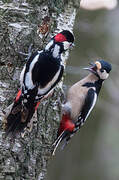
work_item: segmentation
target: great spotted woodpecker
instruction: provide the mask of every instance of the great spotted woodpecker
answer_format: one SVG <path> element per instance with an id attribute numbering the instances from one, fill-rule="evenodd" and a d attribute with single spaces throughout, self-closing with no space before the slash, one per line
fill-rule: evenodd
<path id="1" fill-rule="evenodd" d="M 62 64 L 62 59 L 61 54 L 65 51 L 72 47 L 74 41 L 74 37 L 72 33 L 71 32 L 67 30 L 63 30 L 63 31 L 59 33 L 53 37 L 42 51 L 38 51 L 32 54 L 27 61 L 21 73 L 20 78 L 21 88 L 18 93 L 16 97 L 12 108 L 10 113 L 9 114 L 6 119 L 6 131 L 7 135 L 10 134 L 14 135 L 19 132 L 20 132 L 25 128 L 32 117 L 34 113 L 38 106 L 39 102 L 40 101 L 47 95 L 51 92 L 58 82 L 60 81 L 63 74 L 64 68 Z"/>
<path id="2" fill-rule="evenodd" d="M 109 73 L 111 70 L 111 64 L 103 60 L 98 60 L 94 63 L 91 63 L 91 67 L 83 68 L 86 70 L 90 71 L 91 73 L 86 77 L 75 84 L 68 90 L 66 103 L 64 105 L 63 103 L 62 113 L 62 117 L 58 131 L 58 137 L 54 143 L 53 146 L 53 156 L 55 153 L 56 149 L 61 141 L 63 141 L 63 147 L 67 144 L 71 137 L 79 130 L 86 120 L 94 107 L 97 100 L 98 95 L 102 86 L 103 81 L 108 78 L 109 74 Z"/>

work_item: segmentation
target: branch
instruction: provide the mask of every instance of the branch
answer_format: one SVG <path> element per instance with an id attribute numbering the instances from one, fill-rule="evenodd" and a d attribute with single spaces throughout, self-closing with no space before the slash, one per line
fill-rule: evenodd
<path id="1" fill-rule="evenodd" d="M 27 53 L 27 50 L 30 44 L 33 44 L 35 49 L 42 49 L 44 45 L 45 45 L 53 34 L 51 32 L 57 33 L 63 29 L 68 29 L 72 32 L 76 14 L 76 10 L 79 6 L 80 2 L 78 0 L 73 2 L 71 0 L 66 3 L 65 2 L 63 8 L 58 0 L 54 2 L 49 0 L 44 3 L 41 0 L 41 4 L 36 6 L 37 1 L 32 1 L 28 0 L 29 3 L 19 2 L 20 1 L 5 4 L 1 3 L 1 26 L 0 38 L 1 40 L 1 58 L 0 60 L 4 66 L 0 66 L 0 102 L 1 106 L 0 113 L 0 120 L 2 120 L 4 115 L 5 108 L 12 102 L 15 95 L 19 86 L 19 81 L 18 81 L 20 72 L 24 64 L 23 58 L 17 52 L 22 52 Z M 51 157 L 51 146 L 54 141 L 56 137 L 58 126 L 60 119 L 61 109 L 61 105 L 63 97 L 62 84 L 63 86 L 63 79 L 56 87 L 52 97 L 49 98 L 41 103 L 37 113 L 33 119 L 33 128 L 30 132 L 26 131 L 24 137 L 18 136 L 13 142 L 8 138 L 4 140 L 4 130 L 2 130 L 2 122 L 0 122 L 0 154 L 1 160 L 0 169 L 0 176 L 4 179 L 23 179 L 41 180 L 45 179 L 48 164 Z M 44 33 L 40 28 L 40 32 L 42 35 L 42 39 L 38 36 L 37 32 L 39 32 L 38 28 L 42 26 L 44 21 L 45 17 L 49 17 L 48 24 L 48 32 Z M 63 56 L 64 62 L 62 63 L 66 64 L 66 59 L 68 58 L 69 52 L 68 52 Z M 9 111 L 9 107 L 7 110 Z"/>

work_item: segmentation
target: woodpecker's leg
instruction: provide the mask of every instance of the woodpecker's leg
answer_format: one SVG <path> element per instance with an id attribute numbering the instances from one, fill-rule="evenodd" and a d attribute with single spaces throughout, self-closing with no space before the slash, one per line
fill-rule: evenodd
<path id="1" fill-rule="evenodd" d="M 22 133 L 21 131 L 21 136 L 23 139 L 26 134 L 31 132 L 33 128 L 34 124 L 36 127 L 37 121 L 37 113 L 36 110 L 32 118 L 29 123 L 28 122 L 26 129 L 25 127 Z"/>

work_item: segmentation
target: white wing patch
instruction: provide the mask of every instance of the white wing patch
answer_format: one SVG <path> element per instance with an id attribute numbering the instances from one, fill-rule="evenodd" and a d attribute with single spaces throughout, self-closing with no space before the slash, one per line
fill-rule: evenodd
<path id="1" fill-rule="evenodd" d="M 85 122 L 91 112 L 95 105 L 97 100 L 97 95 L 95 91 L 94 96 L 94 97 L 92 105 L 88 112 L 86 117 L 85 120 Z"/>
<path id="2" fill-rule="evenodd" d="M 38 61 L 39 55 L 40 54 L 36 55 L 33 61 L 31 62 L 29 70 L 26 74 L 25 80 L 25 84 L 29 90 L 30 89 L 31 89 L 35 87 L 32 80 L 32 68 L 33 70 L 35 63 Z"/>
<path id="3" fill-rule="evenodd" d="M 53 79 L 43 88 L 40 88 L 39 86 L 38 91 L 38 95 L 42 95 L 47 92 L 56 81 L 58 78 L 61 70 L 61 66 L 58 71 L 55 75 Z"/>
<path id="4" fill-rule="evenodd" d="M 85 125 L 84 124 L 84 123 L 88 117 L 95 105 L 97 100 L 97 96 L 96 92 L 94 92 L 94 96 L 92 105 L 87 114 L 84 120 L 81 116 L 81 114 L 79 115 L 78 120 L 75 124 L 76 126 L 74 132 L 76 132 L 80 127 L 81 126 Z"/>
<path id="5" fill-rule="evenodd" d="M 26 66 L 25 64 L 21 72 L 20 77 L 20 83 L 22 87 L 23 84 L 23 80 L 26 67 Z M 39 53 L 37 54 L 40 54 L 44 51 L 42 50 L 37 52 Z M 36 61 L 37 61 L 37 60 L 36 59 Z M 33 62 L 33 64 L 34 64 L 34 63 Z M 32 69 L 33 69 L 33 68 L 32 67 Z M 28 78 L 28 77 L 27 76 L 27 78 Z"/>

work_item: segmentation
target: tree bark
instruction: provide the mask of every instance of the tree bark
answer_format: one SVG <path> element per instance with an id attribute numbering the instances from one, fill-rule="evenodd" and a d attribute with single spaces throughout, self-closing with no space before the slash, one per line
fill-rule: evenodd
<path id="1" fill-rule="evenodd" d="M 44 1 L 42 0 L 35 0 L 33 1 L 29 0 L 25 1 L 21 0 L 5 0 L 0 2 L 0 47 L 0 105 L 0 173 L 0 179 L 9 180 L 41 180 L 45 179 L 48 164 L 51 157 L 51 146 L 55 139 L 57 134 L 57 131 L 61 115 L 61 105 L 63 97 L 62 84 L 63 86 L 63 80 L 58 84 L 52 96 L 46 100 L 41 103 L 37 113 L 33 119 L 33 127 L 31 131 L 26 130 L 24 137 L 19 136 L 13 141 L 9 138 L 4 138 L 5 133 L 2 127 L 2 122 L 4 118 L 4 112 L 7 112 L 7 107 L 13 100 L 19 87 L 19 76 L 22 68 L 25 63 L 25 59 L 19 52 L 27 53 L 29 45 L 32 44 L 34 49 L 42 49 L 46 44 L 53 34 L 60 31 L 64 29 L 68 29 L 72 32 L 76 13 L 76 9 L 78 9 L 80 4 L 80 0 L 68 0 L 70 1 L 57 0 L 53 1 L 49 0 Z M 63 55 L 64 63 L 65 65 L 68 57 L 69 52 L 67 52 Z M 38 36 L 38 32 L 40 33 Z"/>

